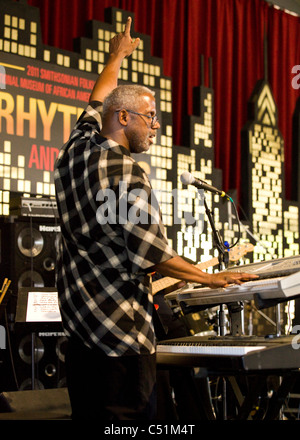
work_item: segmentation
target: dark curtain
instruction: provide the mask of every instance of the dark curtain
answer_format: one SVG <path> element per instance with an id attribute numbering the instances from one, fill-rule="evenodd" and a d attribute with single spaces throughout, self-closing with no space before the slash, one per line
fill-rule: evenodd
<path id="1" fill-rule="evenodd" d="M 268 77 L 278 108 L 278 118 L 279 128 L 285 140 L 285 165 L 286 187 L 286 193 L 289 199 L 295 192 L 292 187 L 292 183 L 296 184 L 292 171 L 293 168 L 292 163 L 292 116 L 295 110 L 297 99 L 299 102 L 300 92 L 300 88 L 296 90 L 292 87 L 292 80 L 296 73 L 291 74 L 293 66 L 300 65 L 300 19 L 289 15 L 283 12 L 271 8 L 268 11 Z M 298 79 L 298 86 L 300 87 L 300 79 Z"/>
<path id="2" fill-rule="evenodd" d="M 204 77 L 204 85 L 208 85 L 208 57 L 212 58 L 212 77 L 215 94 L 215 167 L 223 170 L 223 190 L 240 189 L 241 181 L 241 130 L 247 120 L 247 102 L 257 81 L 266 77 L 270 83 L 278 109 L 278 124 L 285 141 L 286 196 L 290 199 L 292 180 L 291 170 L 292 150 L 292 118 L 299 92 L 292 87 L 292 67 L 300 63 L 300 18 L 271 7 L 263 0 L 53 0 L 28 0 L 28 4 L 39 7 L 40 11 L 43 43 L 64 49 L 73 50 L 73 39 L 85 35 L 85 21 L 92 19 L 104 22 L 104 10 L 108 7 L 115 7 L 135 13 L 135 31 L 152 36 L 152 55 L 163 58 L 164 68 L 164 75 L 171 77 L 173 82 L 173 122 L 174 144 L 188 147 L 185 135 L 185 124 L 186 116 L 193 114 L 193 87 L 201 85 L 200 57 L 202 54 L 205 62 Z M 267 70 L 264 63 L 264 36 L 265 32 L 267 37 Z"/>

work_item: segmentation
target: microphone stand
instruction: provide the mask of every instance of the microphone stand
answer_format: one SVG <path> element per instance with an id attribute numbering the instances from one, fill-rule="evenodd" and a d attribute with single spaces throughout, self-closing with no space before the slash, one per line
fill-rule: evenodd
<path id="1" fill-rule="evenodd" d="M 229 253 L 222 240 L 219 232 L 216 228 L 215 223 L 213 219 L 212 213 L 208 207 L 205 196 L 203 193 L 203 197 L 206 214 L 212 229 L 213 239 L 213 244 L 217 249 L 219 253 L 218 259 L 219 261 L 219 270 L 222 270 L 228 266 L 229 258 Z M 223 336 L 225 335 L 225 322 L 224 305 L 221 303 L 219 313 L 219 323 L 220 335 Z"/>
<path id="2" fill-rule="evenodd" d="M 212 212 L 209 210 L 205 197 L 205 195 L 203 195 L 204 204 L 206 213 L 212 229 L 213 239 L 213 243 L 214 245 L 217 249 L 219 253 L 218 259 L 219 261 L 219 270 L 223 270 L 223 269 L 228 267 L 229 259 L 229 255 L 228 250 L 221 239 L 219 231 L 216 229 L 214 221 L 212 216 Z"/>
<path id="3" fill-rule="evenodd" d="M 212 213 L 208 207 L 205 196 L 203 193 L 203 197 L 206 214 L 212 229 L 213 239 L 213 244 L 217 249 L 219 254 L 218 258 L 219 262 L 219 270 L 221 270 L 228 267 L 229 257 L 228 249 L 225 246 L 221 238 L 218 230 L 216 229 L 212 214 Z M 226 332 L 226 327 L 224 305 L 220 303 L 219 316 L 219 326 L 220 336 L 224 336 Z M 227 418 L 227 392 L 226 379 L 227 378 L 223 377 L 222 396 L 222 401 L 223 419 L 226 420 Z"/>
<path id="4" fill-rule="evenodd" d="M 214 240 L 214 246 L 218 249 L 219 255 L 218 259 L 219 261 L 219 270 L 223 270 L 228 267 L 229 259 L 229 248 L 223 242 L 218 231 L 215 226 L 212 214 L 207 205 L 204 194 L 203 199 L 206 212 L 208 218 L 211 226 Z M 244 307 L 241 302 L 237 302 L 231 304 L 227 306 L 230 316 L 231 333 L 233 336 L 244 335 L 244 314 L 243 316 Z M 224 305 L 221 303 L 219 313 L 219 323 L 220 335 L 223 336 L 226 334 L 226 325 L 225 320 Z M 277 333 L 281 331 L 278 329 Z"/>

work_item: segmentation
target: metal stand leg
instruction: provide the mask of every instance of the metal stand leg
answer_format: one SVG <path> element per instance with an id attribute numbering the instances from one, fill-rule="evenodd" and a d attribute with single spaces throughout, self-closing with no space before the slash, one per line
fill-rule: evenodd
<path id="1" fill-rule="evenodd" d="M 226 379 L 227 378 L 223 377 L 221 378 L 222 382 L 222 404 L 223 420 L 227 420 L 227 388 Z M 226 326 L 225 315 L 224 306 L 225 305 L 221 304 L 219 310 L 219 332 L 222 337 L 226 334 Z"/>
<path id="2" fill-rule="evenodd" d="M 226 333 L 226 324 L 225 315 L 224 306 L 222 303 L 219 308 L 219 315 L 218 319 L 219 333 L 220 336 L 224 336 Z"/>
<path id="3" fill-rule="evenodd" d="M 276 312 L 276 336 L 281 336 L 281 316 L 280 303 L 276 305 L 275 314 Z"/>
<path id="4" fill-rule="evenodd" d="M 279 387 L 277 391 L 274 391 L 273 395 L 271 399 L 269 407 L 264 420 L 274 420 L 278 419 L 282 407 L 288 394 L 291 390 L 295 383 L 299 373 L 297 371 L 295 372 L 289 373 L 283 376 Z"/>
<path id="5" fill-rule="evenodd" d="M 231 335 L 234 336 L 240 336 L 245 334 L 244 327 L 244 306 L 242 302 L 236 302 L 238 303 L 234 303 L 229 306 L 230 320 L 230 325 Z"/>
<path id="6" fill-rule="evenodd" d="M 32 383 L 32 390 L 36 389 L 35 388 L 35 334 L 36 333 L 32 332 L 31 337 L 31 358 L 32 362 L 31 369 L 31 373 L 32 379 L 31 377 Z"/>

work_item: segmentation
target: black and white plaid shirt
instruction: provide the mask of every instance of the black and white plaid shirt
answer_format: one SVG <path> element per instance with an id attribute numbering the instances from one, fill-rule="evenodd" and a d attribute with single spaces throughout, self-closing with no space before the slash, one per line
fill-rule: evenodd
<path id="1" fill-rule="evenodd" d="M 155 353 L 155 341 L 152 317 L 153 305 L 152 296 L 145 282 L 145 276 L 152 266 L 167 260 L 177 254 L 168 245 L 157 202 L 153 195 L 147 175 L 131 156 L 129 151 L 115 142 L 100 136 L 102 103 L 94 102 L 89 104 L 79 119 L 67 142 L 61 150 L 56 164 L 55 175 L 56 197 L 61 220 L 62 240 L 58 261 L 57 287 L 64 329 L 67 335 L 74 334 L 83 340 L 88 347 L 98 346 L 109 356 Z"/>

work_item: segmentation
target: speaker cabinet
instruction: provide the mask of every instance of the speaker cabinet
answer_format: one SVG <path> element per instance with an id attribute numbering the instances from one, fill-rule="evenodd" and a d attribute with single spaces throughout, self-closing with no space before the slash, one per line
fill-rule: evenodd
<path id="1" fill-rule="evenodd" d="M 55 275 L 57 251 L 57 247 L 60 236 L 60 227 L 54 218 L 30 217 L 15 217 L 12 216 L 0 218 L 1 243 L 0 272 L 2 276 L 11 279 L 11 287 L 13 296 L 16 296 L 20 287 L 55 287 Z"/>
<path id="2" fill-rule="evenodd" d="M 65 371 L 65 358 L 67 339 L 63 334 L 50 333 L 29 334 L 18 337 L 17 352 L 15 353 L 16 365 L 16 372 L 19 390 L 27 390 L 32 389 L 32 384 L 34 380 L 34 388 L 39 389 L 60 388 L 66 386 Z M 34 364 L 34 372 L 32 367 Z"/>
<path id="3" fill-rule="evenodd" d="M 49 389 L 66 387 L 65 364 L 65 356 L 67 345 L 67 339 L 63 332 L 42 332 L 38 333 L 20 332 L 18 330 L 10 332 L 10 338 L 11 350 L 5 350 L 3 358 L 3 363 L 0 369 L 1 373 L 0 378 L 0 391 L 6 391 L 40 389 Z"/>
<path id="4" fill-rule="evenodd" d="M 49 332 L 39 334 L 38 331 L 22 329 L 20 332 L 16 327 L 15 320 L 18 293 L 21 287 L 38 288 L 55 287 L 55 278 L 58 243 L 60 238 L 60 227 L 55 218 L 33 217 L 0 217 L 0 263 L 1 285 L 5 276 L 11 280 L 11 293 L 6 308 L 7 323 L 3 318 L 1 324 L 6 326 L 6 332 L 10 342 L 11 350 L 5 350 L 4 361 L 0 370 L 6 372 L 0 376 L 0 389 L 8 391 L 15 389 L 23 390 L 32 389 L 32 378 L 35 382 L 35 389 L 42 389 L 65 386 L 64 352 L 65 338 L 63 333 L 53 333 Z M 2 384 L 2 378 L 6 378 Z M 31 340 L 34 334 L 34 341 Z"/>

